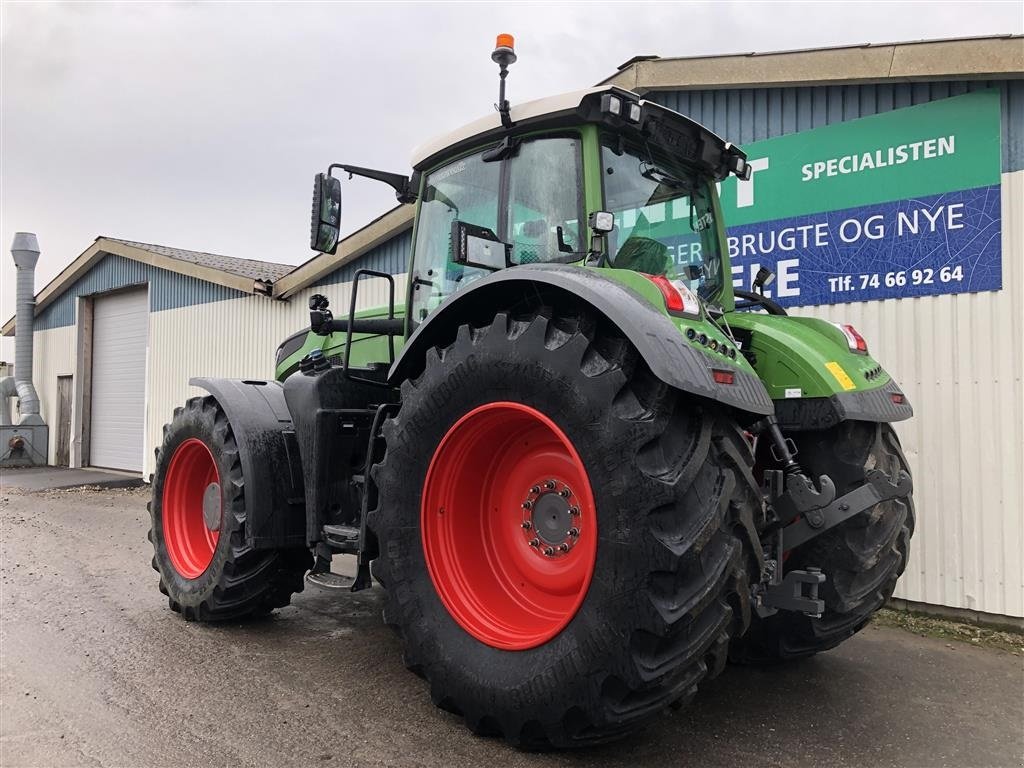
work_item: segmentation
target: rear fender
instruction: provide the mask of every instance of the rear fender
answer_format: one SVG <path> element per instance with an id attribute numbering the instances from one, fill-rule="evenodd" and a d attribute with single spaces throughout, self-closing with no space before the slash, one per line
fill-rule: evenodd
<path id="1" fill-rule="evenodd" d="M 419 375 L 429 348 L 451 343 L 460 325 L 465 323 L 486 324 L 500 309 L 516 310 L 560 300 L 583 302 L 602 315 L 625 335 L 648 365 L 655 376 L 670 386 L 697 396 L 718 402 L 754 417 L 773 413 L 773 404 L 760 381 L 741 359 L 736 366 L 697 349 L 665 313 L 633 289 L 599 271 L 574 266 L 525 265 L 502 270 L 475 282 L 450 297 L 415 329 L 389 372 L 389 382 L 397 386 L 402 380 Z M 730 368 L 734 374 L 734 384 L 717 384 L 712 376 L 712 368 Z"/>
<path id="2" fill-rule="evenodd" d="M 238 448 L 244 481 L 244 494 L 246 509 L 246 543 L 256 548 L 303 547 L 307 544 L 302 466 L 298 445 L 281 384 L 275 381 L 192 378 L 189 383 L 210 393 L 225 412 Z"/>

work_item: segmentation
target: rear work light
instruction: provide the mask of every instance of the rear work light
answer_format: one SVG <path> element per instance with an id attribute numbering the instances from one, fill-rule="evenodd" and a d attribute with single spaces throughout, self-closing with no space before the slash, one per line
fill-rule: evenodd
<path id="1" fill-rule="evenodd" d="M 658 287 L 664 299 L 666 308 L 670 313 L 694 317 L 700 317 L 700 304 L 698 299 L 685 283 L 679 279 L 671 280 L 667 277 L 662 275 L 652 275 L 641 273 Z"/>
<path id="2" fill-rule="evenodd" d="M 845 337 L 850 351 L 859 354 L 868 354 L 868 349 L 866 341 L 852 325 L 848 324 L 833 323 L 833 325 L 841 331 Z"/>

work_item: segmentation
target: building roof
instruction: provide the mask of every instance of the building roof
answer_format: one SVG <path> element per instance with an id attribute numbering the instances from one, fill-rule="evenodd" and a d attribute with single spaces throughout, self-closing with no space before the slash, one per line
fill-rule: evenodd
<path id="1" fill-rule="evenodd" d="M 273 282 L 295 269 L 295 265 L 284 264 L 227 256 L 112 238 L 101 238 L 106 241 L 119 243 L 184 262 L 208 267 L 241 277 L 268 282 Z"/>
<path id="2" fill-rule="evenodd" d="M 618 72 L 603 80 L 599 85 L 615 85 L 641 93 L 660 90 L 686 90 L 712 88 L 775 87 L 805 85 L 826 85 L 868 82 L 990 78 L 995 79 L 1024 77 L 1024 36 L 1009 35 L 859 45 L 773 52 L 754 52 L 713 56 L 660 58 L 656 56 L 637 56 L 621 65 Z"/>
<path id="3" fill-rule="evenodd" d="M 294 270 L 295 266 L 232 257 L 100 236 L 36 295 L 36 315 L 52 302 L 107 255 L 116 255 L 251 294 L 272 295 L 274 281 Z M 2 334 L 7 337 L 15 333 L 15 318 L 11 317 L 2 327 Z"/>

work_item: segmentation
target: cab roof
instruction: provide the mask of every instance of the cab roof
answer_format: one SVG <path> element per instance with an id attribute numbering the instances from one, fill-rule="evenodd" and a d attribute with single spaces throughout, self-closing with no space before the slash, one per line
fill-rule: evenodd
<path id="1" fill-rule="evenodd" d="M 497 111 L 424 143 L 413 151 L 412 166 L 418 172 L 429 170 L 440 162 L 474 147 L 539 128 L 558 128 L 586 122 L 604 122 L 616 129 L 639 132 L 649 130 L 648 116 L 655 117 L 654 123 L 672 123 L 693 137 L 700 136 L 702 140 L 692 160 L 718 170 L 723 153 L 743 154 L 726 141 L 695 121 L 655 102 L 645 100 L 634 92 L 612 85 L 602 85 L 596 87 L 555 95 L 514 105 L 509 113 L 513 126 L 507 129 L 502 125 L 501 117 Z M 640 124 L 629 124 L 625 121 L 602 113 L 599 106 L 605 94 L 614 94 L 626 102 L 639 103 L 645 117 Z"/>

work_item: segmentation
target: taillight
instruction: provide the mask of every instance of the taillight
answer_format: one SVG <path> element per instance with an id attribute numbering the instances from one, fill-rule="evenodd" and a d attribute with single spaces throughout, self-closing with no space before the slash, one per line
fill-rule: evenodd
<path id="1" fill-rule="evenodd" d="M 667 310 L 671 313 L 695 317 L 700 317 L 700 305 L 698 299 L 684 282 L 680 280 L 671 280 L 663 275 L 652 275 L 641 273 L 658 287 L 664 299 Z"/>
<path id="2" fill-rule="evenodd" d="M 717 369 L 712 369 L 713 380 L 718 384 L 726 385 L 730 385 L 734 384 L 735 375 L 733 371 Z"/>
<path id="3" fill-rule="evenodd" d="M 868 350 L 866 341 L 852 325 L 848 324 L 833 323 L 833 325 L 841 331 L 846 338 L 850 351 L 859 354 L 867 354 Z"/>

